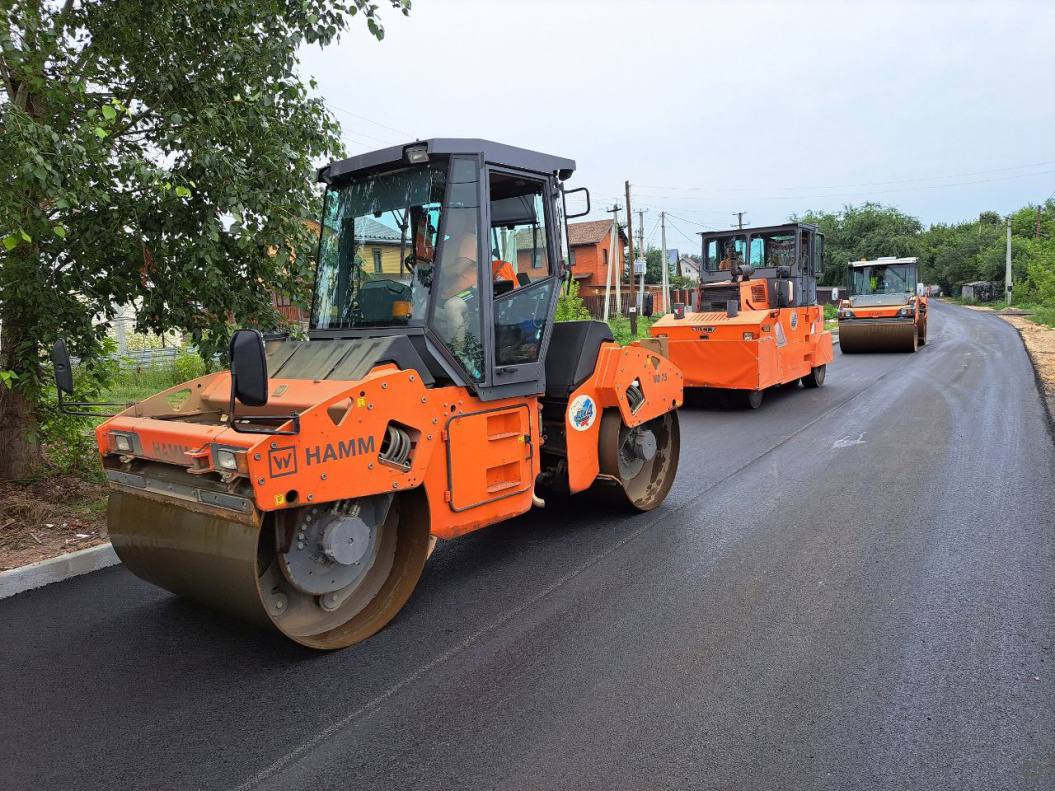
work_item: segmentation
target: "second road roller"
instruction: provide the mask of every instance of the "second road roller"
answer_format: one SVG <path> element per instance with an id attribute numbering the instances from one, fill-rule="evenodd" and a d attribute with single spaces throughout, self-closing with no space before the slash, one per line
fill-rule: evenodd
<path id="1" fill-rule="evenodd" d="M 545 505 L 538 492 L 604 489 L 634 511 L 647 511 L 661 504 L 671 487 L 679 459 L 678 408 L 683 401 L 682 376 L 657 340 L 619 346 L 603 322 L 554 322 L 556 303 L 567 272 L 566 183 L 576 165 L 570 160 L 479 139 L 432 139 L 366 153 L 320 169 L 325 195 L 308 340 L 266 338 L 252 329 L 233 333 L 229 371 L 214 372 L 147 398 L 102 422 L 95 433 L 109 487 L 108 530 L 115 550 L 128 569 L 150 582 L 275 628 L 298 643 L 317 649 L 341 648 L 367 638 L 391 621 L 411 595 L 434 544 L 506 520 Z M 91 411 L 88 404 L 61 401 L 73 391 L 69 356 L 61 340 L 52 351 L 60 400 L 68 411 Z"/>
<path id="2" fill-rule="evenodd" d="M 720 391 L 737 397 L 744 406 L 757 409 L 767 388 L 801 381 L 807 387 L 818 387 L 824 384 L 827 366 L 833 359 L 832 334 L 824 329 L 823 312 L 816 299 L 816 278 L 821 272 L 824 237 L 813 224 L 792 223 L 783 225 L 702 233 L 701 284 L 694 296 L 695 311 L 679 306 L 650 326 L 651 336 L 667 341 L 671 360 L 684 371 L 686 387 Z"/>

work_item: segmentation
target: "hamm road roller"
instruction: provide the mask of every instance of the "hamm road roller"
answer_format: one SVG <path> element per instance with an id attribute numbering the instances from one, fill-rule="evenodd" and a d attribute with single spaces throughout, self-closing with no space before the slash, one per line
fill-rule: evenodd
<path id="1" fill-rule="evenodd" d="M 256 330 L 238 330 L 231 339 L 230 370 L 205 375 L 131 405 L 97 427 L 97 441 L 110 490 L 107 521 L 114 548 L 128 569 L 151 583 L 271 626 L 298 643 L 317 649 L 341 648 L 367 638 L 391 620 L 410 597 L 436 539 L 450 539 L 545 505 L 537 491 L 579 492 L 598 487 L 639 512 L 656 508 L 671 488 L 679 457 L 677 409 L 683 401 L 681 374 L 653 340 L 619 347 L 601 322 L 554 323 L 567 248 L 565 183 L 576 168 L 573 161 L 479 139 L 430 139 L 337 161 L 318 172 L 326 189 L 308 339 L 266 339 Z M 61 340 L 53 351 L 60 396 L 72 392 L 69 358 Z M 92 405 L 66 403 L 71 412 Z"/>
<path id="2" fill-rule="evenodd" d="M 650 326 L 651 336 L 667 341 L 670 359 L 684 372 L 684 387 L 721 390 L 736 395 L 746 407 L 759 408 L 766 388 L 801 381 L 807 387 L 820 387 L 824 382 L 827 364 L 833 360 L 832 334 L 824 330 L 823 310 L 816 302 L 816 278 L 821 272 L 824 238 L 814 225 L 793 223 L 777 226 L 738 229 L 734 231 L 702 234 L 703 260 L 700 286 L 695 295 L 696 308 L 687 312 L 681 305 Z"/>
<path id="3" fill-rule="evenodd" d="M 841 351 L 845 353 L 891 351 L 915 352 L 919 346 L 926 344 L 928 298 L 919 294 L 923 289 L 917 287 L 918 259 L 914 257 L 882 257 L 874 261 L 862 260 L 849 263 L 850 286 L 848 299 L 841 301 L 838 314 Z"/>

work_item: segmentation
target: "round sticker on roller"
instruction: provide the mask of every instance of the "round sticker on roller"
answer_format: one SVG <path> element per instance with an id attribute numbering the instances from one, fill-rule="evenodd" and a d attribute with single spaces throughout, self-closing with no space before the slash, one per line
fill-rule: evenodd
<path id="1" fill-rule="evenodd" d="M 580 395 L 572 401 L 569 407 L 568 416 L 569 421 L 573 429 L 579 431 L 586 431 L 594 424 L 597 414 L 596 404 L 592 398 L 586 395 Z"/>

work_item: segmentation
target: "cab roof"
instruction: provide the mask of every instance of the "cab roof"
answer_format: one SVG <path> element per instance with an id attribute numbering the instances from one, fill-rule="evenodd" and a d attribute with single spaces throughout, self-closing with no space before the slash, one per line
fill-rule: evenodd
<path id="1" fill-rule="evenodd" d="M 562 180 L 569 179 L 577 166 L 573 160 L 481 139 L 467 138 L 432 138 L 425 140 L 419 140 L 358 155 L 332 163 L 318 170 L 318 180 L 327 184 L 359 172 L 372 172 L 390 164 L 406 161 L 406 149 L 414 149 L 424 146 L 429 155 L 444 156 L 455 154 L 482 155 L 485 162 L 531 172 L 557 175 Z"/>
<path id="2" fill-rule="evenodd" d="M 904 257 L 900 258 L 899 257 L 883 257 L 873 260 L 861 260 L 849 262 L 849 267 L 858 267 L 884 265 L 913 264 L 918 264 L 918 257 Z"/>
<path id="3" fill-rule="evenodd" d="M 802 222 L 791 222 L 778 225 L 745 227 L 717 231 L 705 231 L 701 235 L 708 238 L 719 237 L 730 237 L 750 234 L 755 235 L 774 233 L 783 231 L 804 230 L 812 231 L 823 236 L 819 231 L 819 227 L 815 224 Z"/>

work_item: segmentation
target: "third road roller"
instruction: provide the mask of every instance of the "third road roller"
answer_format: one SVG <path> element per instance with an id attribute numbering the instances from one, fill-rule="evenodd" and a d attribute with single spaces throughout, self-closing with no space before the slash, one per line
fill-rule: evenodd
<path id="1" fill-rule="evenodd" d="M 913 352 L 926 343 L 928 323 L 928 298 L 921 284 L 917 283 L 918 259 L 914 257 L 882 257 L 875 260 L 860 260 L 849 263 L 849 296 L 840 303 L 838 314 L 840 348 L 845 353 L 896 351 Z"/>

